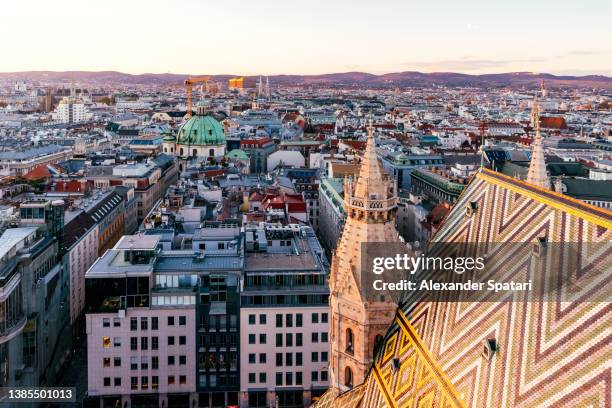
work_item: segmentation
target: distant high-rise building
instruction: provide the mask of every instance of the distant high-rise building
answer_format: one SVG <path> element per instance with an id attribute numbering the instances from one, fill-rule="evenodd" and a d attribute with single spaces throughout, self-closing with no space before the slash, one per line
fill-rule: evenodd
<path id="1" fill-rule="evenodd" d="M 91 115 L 86 108 L 84 103 L 81 99 L 69 97 L 69 98 L 64 97 L 59 103 L 53 115 L 54 120 L 63 123 L 77 123 L 86 121 L 90 119 Z"/>

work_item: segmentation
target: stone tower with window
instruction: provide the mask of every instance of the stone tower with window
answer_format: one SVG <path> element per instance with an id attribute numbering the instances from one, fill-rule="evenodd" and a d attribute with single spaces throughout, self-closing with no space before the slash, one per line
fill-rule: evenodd
<path id="1" fill-rule="evenodd" d="M 393 301 L 386 299 L 373 301 L 363 298 L 360 285 L 361 281 L 361 243 L 366 242 L 399 242 L 398 234 L 395 228 L 395 219 L 397 207 L 397 189 L 395 181 L 388 177 L 377 158 L 373 129 L 371 125 L 368 130 L 368 139 L 357 180 L 346 180 L 344 192 L 344 205 L 347 216 L 343 232 L 333 258 L 330 279 L 330 388 L 340 393 L 362 383 L 370 369 L 377 344 L 381 340 L 394 316 L 396 305 Z"/>

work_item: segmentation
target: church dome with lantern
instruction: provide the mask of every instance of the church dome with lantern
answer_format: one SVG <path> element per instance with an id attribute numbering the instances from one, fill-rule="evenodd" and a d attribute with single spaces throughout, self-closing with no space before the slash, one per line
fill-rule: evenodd
<path id="1" fill-rule="evenodd" d="M 226 144 L 224 130 L 220 123 L 212 116 L 207 114 L 205 108 L 201 103 L 196 108 L 196 114 L 187 120 L 179 129 L 175 138 L 164 138 L 163 143 L 163 151 L 169 153 L 173 153 L 181 158 L 201 158 L 206 159 L 210 158 L 219 159 L 225 155 L 226 149 Z"/>

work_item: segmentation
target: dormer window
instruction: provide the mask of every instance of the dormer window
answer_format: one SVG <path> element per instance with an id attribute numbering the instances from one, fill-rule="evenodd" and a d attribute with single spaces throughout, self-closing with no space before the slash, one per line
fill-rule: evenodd
<path id="1" fill-rule="evenodd" d="M 478 203 L 474 201 L 470 202 L 466 205 L 466 216 L 470 217 L 477 211 L 478 207 Z"/>

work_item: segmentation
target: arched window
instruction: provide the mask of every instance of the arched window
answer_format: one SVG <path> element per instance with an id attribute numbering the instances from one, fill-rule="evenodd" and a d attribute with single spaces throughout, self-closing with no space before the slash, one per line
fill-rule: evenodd
<path id="1" fill-rule="evenodd" d="M 353 374 L 351 368 L 347 366 L 344 371 L 344 375 L 345 379 L 344 384 L 346 387 L 351 388 L 353 387 Z"/>
<path id="2" fill-rule="evenodd" d="M 182 148 L 180 148 L 180 155 L 183 156 L 184 154 L 184 149 Z"/>
<path id="3" fill-rule="evenodd" d="M 215 155 L 214 149 L 209 149 L 209 155 L 210 157 L 214 157 Z"/>
<path id="4" fill-rule="evenodd" d="M 197 149 L 193 149 L 192 152 L 192 156 L 196 157 L 197 155 Z"/>
<path id="5" fill-rule="evenodd" d="M 353 353 L 354 349 L 354 337 L 353 332 L 350 328 L 346 328 L 346 344 L 345 351 L 349 353 Z"/>
<path id="6" fill-rule="evenodd" d="M 168 148 L 166 147 L 164 147 L 164 153 L 167 153 L 168 152 Z"/>
<path id="7" fill-rule="evenodd" d="M 382 345 L 383 341 L 383 336 L 379 334 L 375 338 L 374 346 L 373 351 L 373 358 L 375 358 Z"/>

